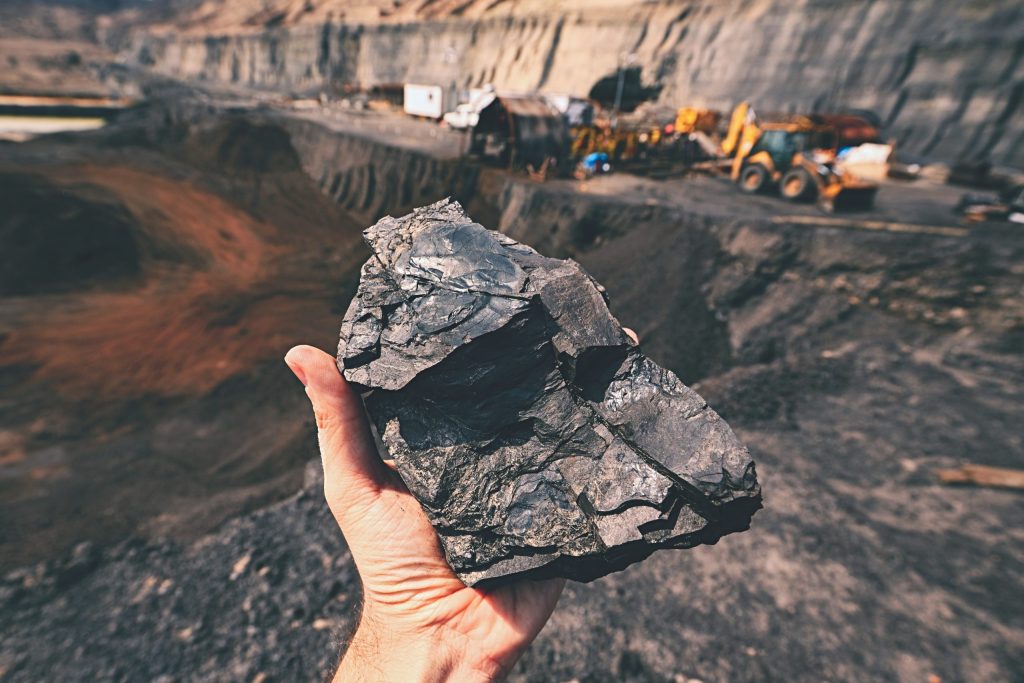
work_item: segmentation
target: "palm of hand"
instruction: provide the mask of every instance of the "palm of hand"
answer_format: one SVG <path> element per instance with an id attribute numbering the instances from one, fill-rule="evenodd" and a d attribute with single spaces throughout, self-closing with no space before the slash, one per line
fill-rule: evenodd
<path id="1" fill-rule="evenodd" d="M 326 498 L 349 544 L 364 586 L 364 621 L 386 631 L 399 642 L 422 637 L 477 659 L 471 667 L 489 677 L 503 673 L 538 633 L 551 614 L 564 585 L 564 580 L 521 581 L 493 589 L 467 588 L 449 567 L 427 516 L 394 471 L 379 458 L 358 398 L 338 373 L 333 357 L 310 347 L 296 347 L 285 360 L 306 386 L 316 414 L 324 466 Z"/>
<path id="2" fill-rule="evenodd" d="M 442 629 L 453 637 L 501 662 L 516 656 L 537 634 L 551 613 L 564 585 L 564 580 L 522 581 L 491 590 L 469 588 L 454 574 L 444 557 L 434 531 L 421 507 L 393 472 L 388 472 L 388 481 L 365 502 L 349 507 L 345 512 L 355 518 L 342 525 L 351 544 L 356 537 L 359 545 L 356 561 L 362 578 L 367 608 L 372 609 L 374 618 L 416 630 Z"/>

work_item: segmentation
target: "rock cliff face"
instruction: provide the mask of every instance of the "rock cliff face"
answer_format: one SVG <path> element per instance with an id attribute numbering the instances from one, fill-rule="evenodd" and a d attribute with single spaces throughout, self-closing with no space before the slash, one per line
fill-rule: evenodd
<path id="1" fill-rule="evenodd" d="M 811 110 L 866 109 L 876 112 L 903 150 L 943 160 L 984 157 L 1001 164 L 1024 166 L 1024 8 L 1012 0 L 975 1 L 915 0 L 724 0 L 680 0 L 652 3 L 620 0 L 588 8 L 564 2 L 526 12 L 382 23 L 291 23 L 266 20 L 270 28 L 239 27 L 246 32 L 192 26 L 188 32 L 151 30 L 136 32 L 126 47 L 135 58 L 175 77 L 299 92 L 356 84 L 363 86 L 418 81 L 465 87 L 493 83 L 500 88 L 587 94 L 597 81 L 614 73 L 624 57 L 639 68 L 644 83 L 661 86 L 660 101 L 674 105 L 701 104 L 726 109 L 742 98 L 765 110 Z"/>
<path id="2" fill-rule="evenodd" d="M 456 158 L 442 158 L 396 146 L 391 146 L 355 135 L 331 133 L 316 123 L 290 118 L 279 121 L 287 132 L 306 173 L 317 182 L 320 189 L 351 214 L 366 222 L 375 221 L 388 213 L 401 213 L 444 196 L 472 197 L 481 168 Z"/>

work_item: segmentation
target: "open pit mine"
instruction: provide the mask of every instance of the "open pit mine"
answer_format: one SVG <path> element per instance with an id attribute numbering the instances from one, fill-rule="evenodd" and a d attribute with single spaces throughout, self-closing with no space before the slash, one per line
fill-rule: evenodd
<path id="1" fill-rule="evenodd" d="M 1024 673 L 1019 471 L 1024 465 L 1020 418 L 1024 391 L 1024 7 L 1009 1 L 569 0 L 238 0 L 12 0 L 0 7 L 0 556 L 0 680 L 305 680 L 328 677 L 358 618 L 362 588 L 344 540 L 325 504 L 314 422 L 304 394 L 280 359 L 296 343 L 337 349 L 339 323 L 363 293 L 359 269 L 373 254 L 362 232 L 450 197 L 475 221 L 581 274 L 578 292 L 601 292 L 600 319 L 635 329 L 638 345 L 617 334 L 608 348 L 706 402 L 737 448 L 728 464 L 733 523 L 681 536 L 685 553 L 627 545 L 634 558 L 592 552 L 586 565 L 547 547 L 529 556 L 490 547 L 507 575 L 537 568 L 594 581 L 569 584 L 551 620 L 508 677 L 513 681 L 757 682 L 764 681 L 1011 681 Z M 617 491 L 627 497 L 587 516 L 609 515 L 635 543 L 672 543 L 619 520 L 688 500 L 692 472 L 668 464 L 663 498 L 645 507 L 641 483 L 570 471 L 587 502 Z M 420 385 L 410 395 L 370 398 L 384 444 L 401 450 L 387 417 L 412 415 Z M 389 387 L 356 352 L 345 371 L 363 386 Z M 438 520 L 461 492 L 449 488 L 435 501 Z M 463 557 L 467 581 L 486 580 L 486 569 Z M 426 451 L 408 448 L 397 457 L 399 470 Z M 576 406 L 596 425 L 603 403 Z M 546 327 L 537 347 L 560 340 Z"/>

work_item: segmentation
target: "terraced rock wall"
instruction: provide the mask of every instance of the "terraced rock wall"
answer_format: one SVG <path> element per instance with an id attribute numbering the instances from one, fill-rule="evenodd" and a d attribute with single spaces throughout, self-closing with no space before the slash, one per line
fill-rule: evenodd
<path id="1" fill-rule="evenodd" d="M 999 164 L 1024 166 L 1024 10 L 1013 0 L 801 0 L 678 0 L 589 9 L 553 9 L 545 14 L 426 21 L 396 24 L 303 24 L 225 35 L 139 31 L 124 48 L 136 59 L 170 75 L 186 79 L 294 92 L 315 92 L 351 84 L 363 86 L 409 82 L 428 82 L 465 87 L 494 83 L 498 88 L 587 94 L 597 81 L 613 74 L 624 59 L 640 68 L 643 83 L 660 86 L 660 101 L 676 105 L 697 103 L 724 109 L 745 98 L 764 110 L 815 110 L 866 109 L 877 113 L 903 150 L 946 161 L 964 158 L 989 158 Z"/>
<path id="2" fill-rule="evenodd" d="M 386 214 L 400 215 L 414 208 L 451 195 L 467 202 L 473 195 L 479 167 L 457 158 L 439 158 L 404 148 L 383 144 L 358 136 L 331 131 L 315 123 L 290 118 L 280 121 L 286 130 L 306 172 L 324 192 L 351 214 L 370 224 Z"/>

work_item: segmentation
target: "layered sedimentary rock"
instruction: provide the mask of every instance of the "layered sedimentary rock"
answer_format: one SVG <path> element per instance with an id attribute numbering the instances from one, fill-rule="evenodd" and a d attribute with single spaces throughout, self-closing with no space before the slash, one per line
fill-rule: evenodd
<path id="1" fill-rule="evenodd" d="M 360 285 L 342 324 L 338 363 L 348 380 L 368 390 L 366 406 L 405 483 L 425 509 L 439 535 L 450 565 L 469 584 L 527 574 L 589 580 L 623 568 L 662 547 L 683 548 L 716 541 L 724 534 L 748 528 L 751 516 L 760 506 L 760 490 L 751 456 L 725 422 L 674 375 L 644 356 L 608 311 L 603 290 L 575 261 L 545 258 L 530 248 L 471 221 L 456 202 L 443 201 L 398 219 L 386 217 L 364 233 L 374 255 L 363 267 Z"/>
<path id="2" fill-rule="evenodd" d="M 1018 39 L 1024 29 L 1024 9 L 1014 0 L 973 3 L 938 0 L 878 0 L 807 2 L 780 0 L 671 0 L 656 3 L 622 0 L 609 2 L 493 3 L 494 8 L 439 20 L 407 11 L 391 17 L 342 16 L 317 1 L 306 4 L 325 11 L 267 14 L 262 6 L 234 22 L 208 9 L 189 30 L 142 30 L 123 46 L 138 60 L 177 77 L 301 92 L 408 82 L 424 82 L 463 88 L 492 83 L 499 88 L 585 94 L 601 79 L 614 74 L 625 57 L 640 69 L 643 83 L 660 87 L 660 102 L 676 106 L 703 105 L 726 109 L 745 98 L 763 110 L 812 111 L 863 109 L 877 113 L 902 150 L 945 160 L 986 156 L 999 164 L 1024 165 L 1024 56 Z M 237 13 L 237 3 L 220 3 Z"/>

